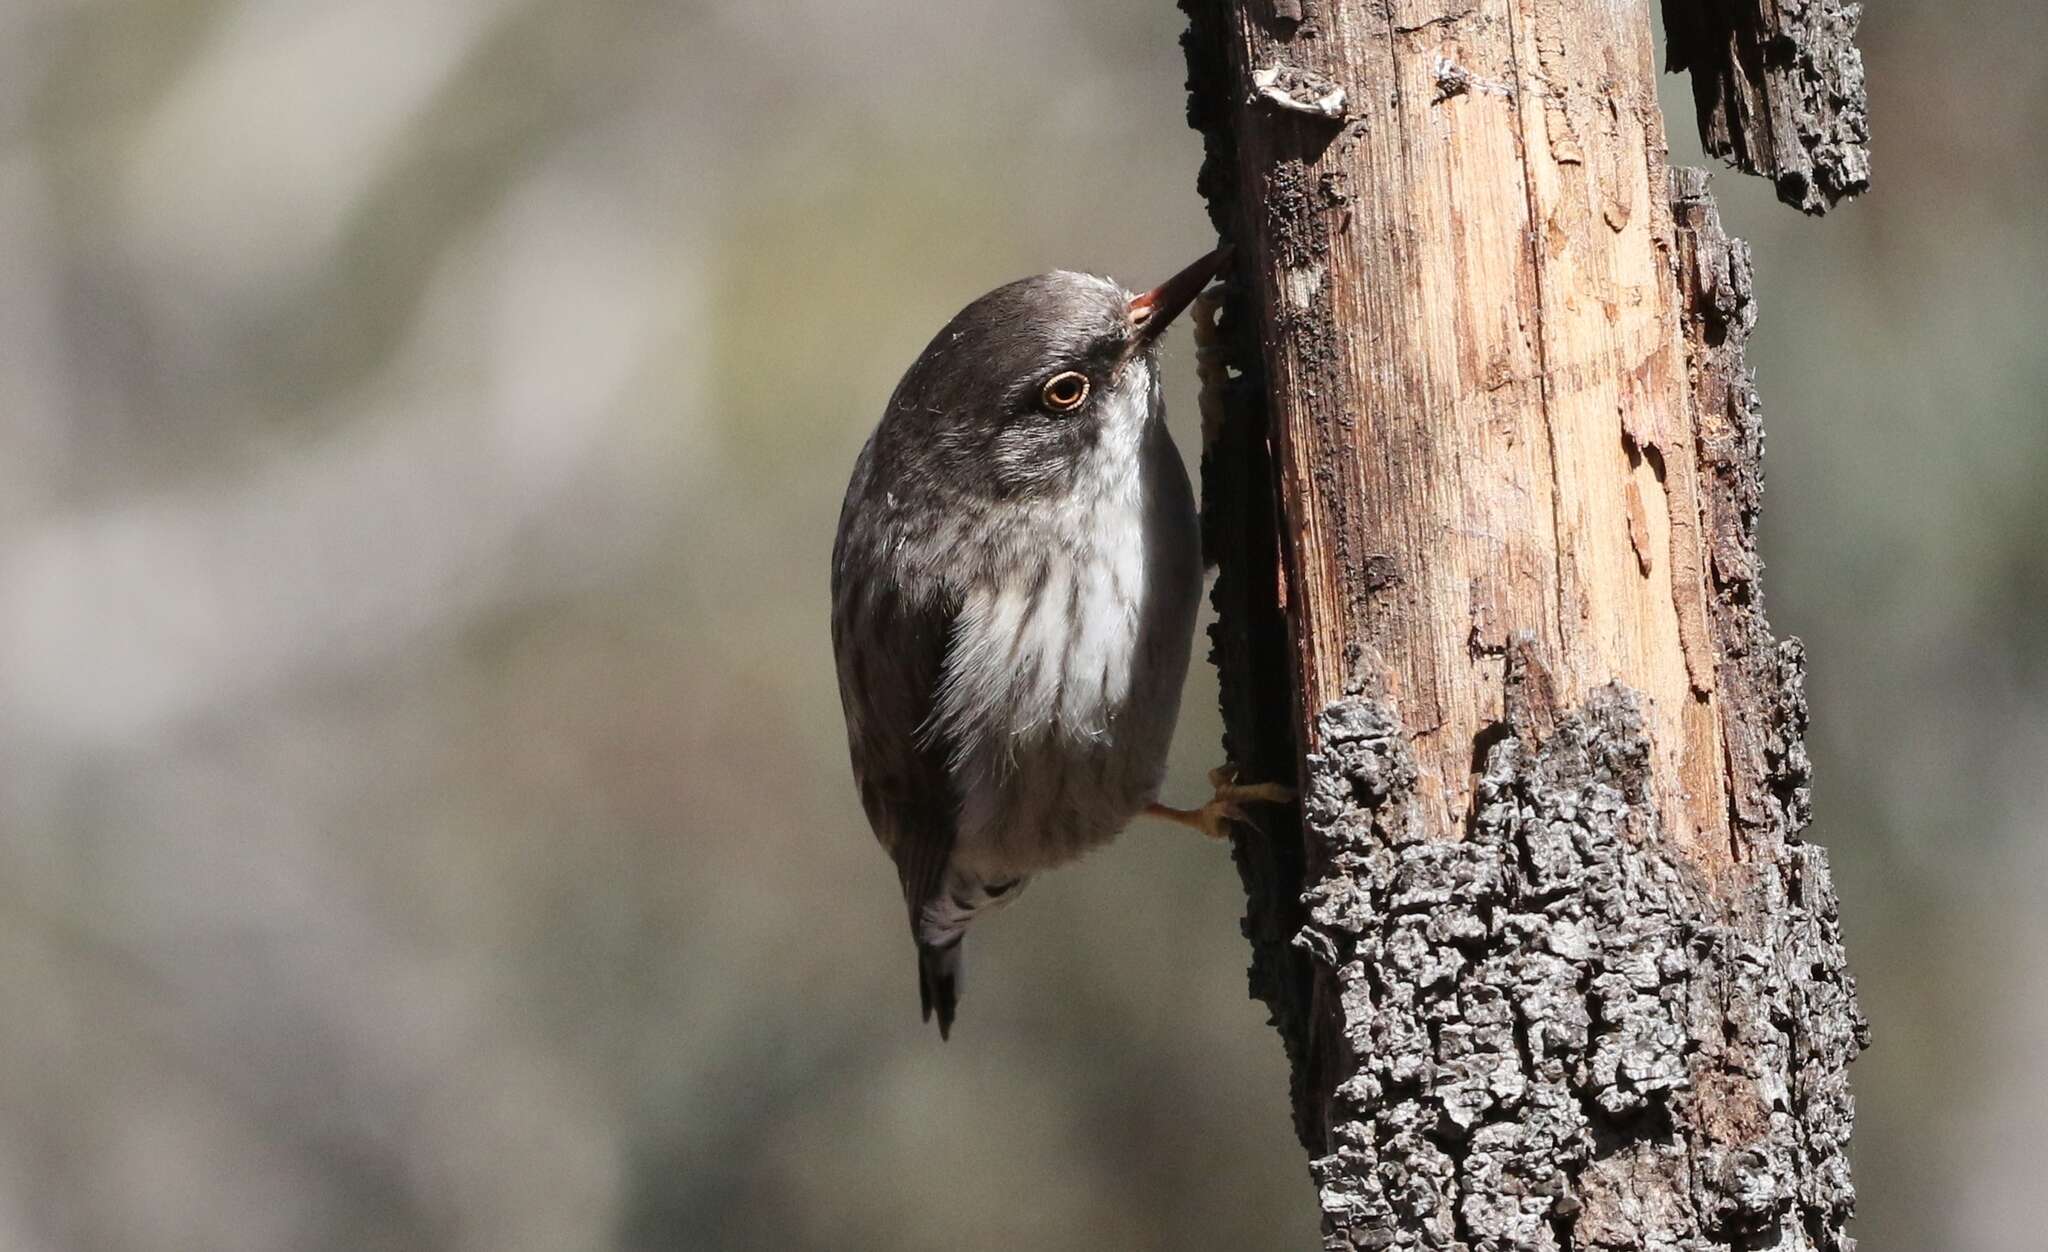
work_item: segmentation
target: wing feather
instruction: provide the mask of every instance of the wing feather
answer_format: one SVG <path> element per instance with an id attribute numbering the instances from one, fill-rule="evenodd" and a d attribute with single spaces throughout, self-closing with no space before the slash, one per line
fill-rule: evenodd
<path id="1" fill-rule="evenodd" d="M 835 557 L 833 637 L 853 769 L 865 810 L 877 837 L 896 863 L 914 933 L 921 908 L 941 891 L 957 832 L 958 802 L 948 764 L 951 744 L 933 716 L 958 610 L 957 602 L 937 589 L 922 597 L 911 594 L 878 563 L 865 567 L 884 571 L 864 577 L 849 572 L 842 552 Z"/>

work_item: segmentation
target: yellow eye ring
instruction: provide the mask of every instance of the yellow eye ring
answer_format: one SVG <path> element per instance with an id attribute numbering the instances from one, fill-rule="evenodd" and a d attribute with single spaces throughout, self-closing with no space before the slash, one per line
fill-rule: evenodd
<path id="1" fill-rule="evenodd" d="M 1048 379 L 1041 388 L 1041 401 L 1048 410 L 1060 413 L 1069 413 L 1079 408 L 1086 400 L 1091 386 L 1086 375 L 1076 371 L 1064 371 Z"/>

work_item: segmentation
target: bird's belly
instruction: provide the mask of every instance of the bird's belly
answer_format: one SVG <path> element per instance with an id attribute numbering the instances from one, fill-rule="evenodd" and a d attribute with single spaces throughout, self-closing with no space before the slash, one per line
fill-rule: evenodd
<path id="1" fill-rule="evenodd" d="M 1149 527 L 1133 517 L 1097 518 L 1087 539 L 1048 561 L 1042 577 L 996 591 L 980 606 L 970 602 L 962 616 L 962 650 L 1004 661 L 972 670 L 986 681 L 983 748 L 961 763 L 962 812 L 954 864 L 988 879 L 1029 873 L 1061 863 L 1112 837 L 1159 792 L 1187 665 L 1201 579 L 1192 512 Z"/>

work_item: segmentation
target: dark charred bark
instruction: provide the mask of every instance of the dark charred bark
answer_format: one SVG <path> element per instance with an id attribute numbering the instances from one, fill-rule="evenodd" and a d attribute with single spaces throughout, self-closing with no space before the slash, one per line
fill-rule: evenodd
<path id="1" fill-rule="evenodd" d="M 1227 285 L 1218 325 L 1231 377 L 1205 386 L 1205 404 L 1220 405 L 1222 417 L 1206 435 L 1200 471 L 1204 554 L 1218 569 L 1211 596 L 1218 617 L 1210 630 L 1225 730 L 1225 755 L 1248 779 L 1294 778 L 1300 766 L 1286 615 L 1281 600 L 1281 515 L 1264 405 L 1266 382 L 1253 308 L 1239 286 Z M 1303 1117 L 1308 1101 L 1303 1085 L 1312 982 L 1309 958 L 1293 941 L 1303 925 L 1304 846 L 1299 828 L 1270 806 L 1234 840 L 1234 856 L 1248 895 L 1243 930 L 1251 946 L 1250 992 L 1267 1004 L 1290 1061 L 1297 1134 L 1310 1151 L 1318 1150 L 1321 1129 Z M 1235 158 L 1226 105 L 1230 71 L 1222 29 L 1225 5 L 1187 5 L 1191 23 L 1183 41 L 1190 68 L 1189 124 L 1204 134 L 1207 152 L 1199 183 L 1220 237 L 1234 236 Z"/>
<path id="2" fill-rule="evenodd" d="M 1772 179 L 1781 200 L 1808 213 L 1822 214 L 1842 199 L 1862 193 L 1869 186 L 1868 117 L 1861 55 L 1853 42 L 1862 7 L 1842 0 L 1662 0 L 1669 70 L 1691 74 L 1701 139 L 1707 151 L 1744 171 Z"/>
<path id="3" fill-rule="evenodd" d="M 1213 657 L 1221 677 L 1227 753 L 1252 776 L 1301 779 L 1300 824 L 1272 816 L 1239 839 L 1254 993 L 1270 1007 L 1292 1064 L 1294 1121 L 1308 1149 L 1330 1248 L 1580 1249 L 1851 1249 L 1846 1067 L 1864 1042 L 1823 852 L 1799 837 L 1809 815 L 1802 649 L 1768 630 L 1756 546 L 1762 431 L 1741 347 L 1755 320 L 1747 248 L 1722 233 L 1699 172 L 1666 170 L 1647 52 L 1647 8 L 1515 0 L 1480 9 L 1413 3 L 1186 0 L 1192 122 L 1207 142 L 1201 186 L 1220 234 L 1241 245 L 1220 328 L 1234 369 L 1203 464 L 1205 539 L 1219 566 Z M 1853 190 L 1835 174 L 1810 173 L 1808 186 Z"/>

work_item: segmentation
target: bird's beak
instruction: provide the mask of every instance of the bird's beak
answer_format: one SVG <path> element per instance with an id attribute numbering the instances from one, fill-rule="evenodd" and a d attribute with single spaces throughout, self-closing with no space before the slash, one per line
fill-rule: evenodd
<path id="1" fill-rule="evenodd" d="M 1197 260 L 1154 289 L 1135 296 L 1129 303 L 1129 317 L 1141 341 L 1153 341 L 1191 303 L 1213 276 L 1220 272 L 1230 259 L 1231 249 L 1227 244 Z"/>

